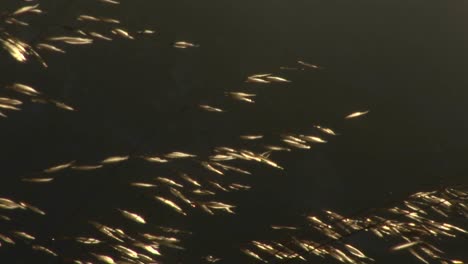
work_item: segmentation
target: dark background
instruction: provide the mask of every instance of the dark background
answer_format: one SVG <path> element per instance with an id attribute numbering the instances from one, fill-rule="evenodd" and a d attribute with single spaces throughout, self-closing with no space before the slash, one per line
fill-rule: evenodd
<path id="1" fill-rule="evenodd" d="M 50 66 L 46 71 L 34 62 L 20 66 L 2 51 L 1 84 L 20 82 L 31 84 L 48 95 L 73 105 L 79 111 L 70 113 L 43 104 L 30 104 L 0 122 L 2 174 L 1 197 L 19 198 L 40 205 L 50 213 L 44 220 L 19 224 L 43 234 L 63 235 L 81 231 L 81 222 L 94 217 L 117 217 L 112 209 L 124 203 L 150 212 L 152 207 L 123 184 L 135 178 L 161 173 L 157 168 L 135 161 L 93 172 L 73 173 L 49 185 L 34 186 L 22 184 L 18 179 L 61 162 L 76 160 L 91 163 L 111 155 L 164 153 L 175 150 L 207 154 L 215 145 L 243 146 L 237 135 L 251 133 L 261 133 L 272 136 L 288 132 L 308 132 L 315 123 L 335 128 L 341 135 L 309 151 L 295 151 L 274 156 L 287 171 L 283 174 L 264 168 L 246 182 L 254 186 L 253 191 L 229 196 L 239 207 L 237 217 L 206 217 L 201 215 L 173 221 L 192 230 L 195 235 L 186 242 L 189 250 L 174 257 L 174 262 L 197 263 L 200 256 L 208 253 L 225 257 L 225 263 L 242 263 L 236 248 L 249 240 L 268 237 L 267 226 L 273 223 L 295 223 L 306 213 L 329 209 L 348 214 L 401 199 L 414 192 L 437 189 L 441 186 L 467 184 L 468 130 L 467 1 L 366 1 L 303 0 L 236 1 L 214 0 L 190 1 L 122 1 L 120 6 L 114 7 L 88 1 L 41 1 L 41 7 L 50 12 L 16 33 L 24 39 L 33 42 L 47 36 L 67 32 L 64 28 L 81 26 L 73 18 L 82 13 L 119 18 L 131 32 L 145 28 L 156 29 L 157 35 L 139 37 L 134 41 L 118 39 L 111 42 L 98 41 L 90 46 L 69 46 L 66 55 L 44 55 Z M 379 244 L 365 237 L 357 239 L 379 263 L 411 263 L 416 260 L 403 254 L 388 254 L 385 243 Z M 292 80 L 291 84 L 263 86 L 243 83 L 246 76 L 260 72 L 272 72 Z M 233 102 L 224 96 L 224 92 L 240 90 L 258 94 L 254 105 Z M 297 59 L 323 66 L 320 71 L 280 71 L 279 66 L 296 66 Z M 6 263 L 32 263 L 30 258 L 0 248 L 0 259 L 6 259 Z M 467 241 L 456 241 L 446 247 L 455 258 L 466 258 Z M 183 50 L 172 48 L 171 42 L 183 40 L 200 44 L 200 48 Z M 229 110 L 222 114 L 201 112 L 197 107 L 201 102 Z M 357 120 L 344 121 L 343 117 L 351 112 L 370 109 L 369 115 Z M 16 4 L 2 2 L 0 8 L 11 11 Z M 155 213 L 154 219 L 171 217 Z"/>

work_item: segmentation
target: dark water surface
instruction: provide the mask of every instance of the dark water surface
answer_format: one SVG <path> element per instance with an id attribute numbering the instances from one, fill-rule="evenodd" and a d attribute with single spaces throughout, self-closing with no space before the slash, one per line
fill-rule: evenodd
<path id="1" fill-rule="evenodd" d="M 42 221 L 17 224 L 44 234 L 69 235 L 90 229 L 81 223 L 90 219 L 115 218 L 115 223 L 124 222 L 113 209 L 117 207 L 135 208 L 157 223 L 174 218 L 174 224 L 192 230 L 195 234 L 185 244 L 189 250 L 173 256 L 172 263 L 197 263 L 202 254 L 226 256 L 224 263 L 242 263 L 237 251 L 238 245 L 259 237 L 268 238 L 268 225 L 272 223 L 295 223 L 306 213 L 329 209 L 348 214 L 384 205 L 418 191 L 433 190 L 443 186 L 468 184 L 468 29 L 468 7 L 466 1 L 336 1 L 332 0 L 250 1 L 203 0 L 199 1 L 123 1 L 119 9 L 101 9 L 92 1 L 50 1 L 41 1 L 43 8 L 52 11 L 22 34 L 24 38 L 32 41 L 44 33 L 63 32 L 62 26 L 75 26 L 74 16 L 84 13 L 120 18 L 131 29 L 156 28 L 156 36 L 144 36 L 134 41 L 120 40 L 97 43 L 88 47 L 70 46 L 64 56 L 53 55 L 45 56 L 50 66 L 48 70 L 40 69 L 35 63 L 18 65 L 2 50 L 1 83 L 24 82 L 39 87 L 45 93 L 75 106 L 79 111 L 69 113 L 41 104 L 29 104 L 21 111 L 0 122 L 2 171 L 1 196 L 22 199 L 39 205 L 49 214 Z M 136 160 L 91 172 L 72 172 L 47 185 L 26 185 L 17 179 L 59 163 L 74 160 L 92 163 L 111 155 L 161 154 L 176 150 L 208 155 L 215 146 L 243 146 L 237 135 L 259 133 L 271 136 L 289 132 L 307 133 L 315 123 L 336 128 L 340 135 L 326 144 L 314 146 L 312 150 L 275 154 L 285 173 L 266 168 L 256 168 L 256 175 L 244 180 L 253 186 L 252 191 L 226 195 L 238 204 L 237 217 L 224 216 L 206 217 L 200 213 L 185 219 L 165 215 L 142 195 L 127 187 L 128 181 L 150 176 L 163 176 L 167 171 Z M 359 236 L 354 239 L 367 247 L 379 263 L 416 263 L 414 259 L 403 254 L 390 254 L 384 250 L 387 244 Z M 246 76 L 260 72 L 274 72 L 293 81 L 285 85 L 261 85 L 244 83 Z M 47 258 L 39 261 L 19 255 L 20 248 L 8 253 L 0 247 L 0 263 L 49 263 Z M 228 99 L 223 93 L 234 90 L 257 93 L 256 104 L 245 104 Z M 298 71 L 280 71 L 279 66 L 295 66 L 298 59 L 323 66 L 322 70 Z M 454 257 L 467 258 L 467 242 L 458 240 L 447 247 Z M 230 110 L 222 114 L 208 114 L 196 108 L 201 102 Z M 183 50 L 172 48 L 171 42 L 184 40 L 200 44 L 200 48 Z M 369 115 L 357 120 L 344 121 L 343 117 L 351 112 L 370 109 Z M 181 170 L 202 170 L 188 165 Z"/>

